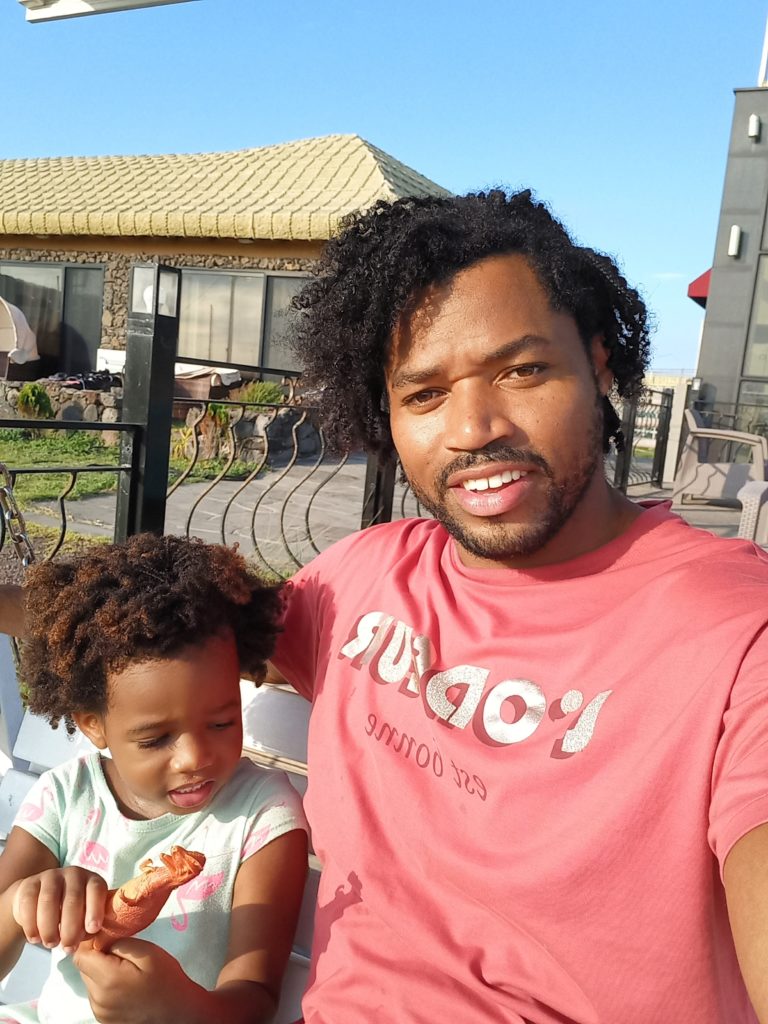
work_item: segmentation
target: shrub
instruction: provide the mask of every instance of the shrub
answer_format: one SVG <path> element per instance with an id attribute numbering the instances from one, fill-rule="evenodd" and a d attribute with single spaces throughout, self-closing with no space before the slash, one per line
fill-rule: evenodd
<path id="1" fill-rule="evenodd" d="M 282 404 L 286 400 L 282 387 L 274 381 L 250 381 L 232 393 L 231 400 L 259 404 Z"/>
<path id="2" fill-rule="evenodd" d="M 25 382 L 19 392 L 17 406 L 19 413 L 25 417 L 43 419 L 51 419 L 55 416 L 48 392 L 43 385 L 38 382 Z"/>

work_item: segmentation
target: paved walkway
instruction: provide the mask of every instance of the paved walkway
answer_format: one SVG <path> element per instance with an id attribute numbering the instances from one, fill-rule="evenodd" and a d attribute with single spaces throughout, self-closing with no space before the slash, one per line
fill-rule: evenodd
<path id="1" fill-rule="evenodd" d="M 285 576 L 335 541 L 360 528 L 366 462 L 361 455 L 342 465 L 331 459 L 314 469 L 310 459 L 286 472 L 269 472 L 246 485 L 241 481 L 224 480 L 213 487 L 208 483 L 189 483 L 177 489 L 167 503 L 166 532 L 194 536 L 213 542 L 239 543 L 244 554 L 253 554 L 264 567 Z M 116 495 L 105 494 L 67 503 L 67 529 L 82 535 L 109 537 L 113 535 Z M 713 509 L 685 514 L 690 522 L 724 536 L 737 536 L 739 513 L 736 509 Z M 59 527 L 60 516 L 57 502 L 37 502 L 25 512 L 29 523 Z M 392 518 L 417 515 L 417 507 L 410 492 L 397 485 Z M 632 498 L 669 499 L 671 492 L 643 485 L 630 488 Z"/>

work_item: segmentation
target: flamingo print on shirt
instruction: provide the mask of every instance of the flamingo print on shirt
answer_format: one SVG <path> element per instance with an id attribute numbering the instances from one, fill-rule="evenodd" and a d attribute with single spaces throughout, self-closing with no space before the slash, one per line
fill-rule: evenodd
<path id="1" fill-rule="evenodd" d="M 189 924 L 189 917 L 186 906 L 186 902 L 201 902 L 209 898 L 218 891 L 224 880 L 224 871 L 208 875 L 199 875 L 176 890 L 176 895 L 182 914 L 180 918 L 173 914 L 171 920 L 172 927 L 177 931 L 186 931 Z"/>
<path id="2" fill-rule="evenodd" d="M 83 833 L 83 839 L 77 852 L 75 862 L 85 867 L 98 872 L 104 873 L 108 872 L 110 863 L 110 854 L 106 847 L 95 841 L 84 837 L 89 832 L 95 833 L 102 815 L 102 809 L 98 807 L 93 807 L 86 816 Z"/>
<path id="3" fill-rule="evenodd" d="M 29 801 L 22 803 L 17 815 L 17 820 L 30 822 L 38 819 L 43 815 L 46 799 L 52 800 L 53 796 L 52 789 L 48 786 L 44 786 L 41 790 L 39 804 Z"/>
<path id="4" fill-rule="evenodd" d="M 242 847 L 240 859 L 243 861 L 262 848 L 269 840 L 273 831 L 273 824 L 269 824 L 260 828 L 256 829 L 247 836 Z M 281 801 L 272 804 L 265 808 L 261 816 L 272 810 L 286 807 L 286 801 Z"/>

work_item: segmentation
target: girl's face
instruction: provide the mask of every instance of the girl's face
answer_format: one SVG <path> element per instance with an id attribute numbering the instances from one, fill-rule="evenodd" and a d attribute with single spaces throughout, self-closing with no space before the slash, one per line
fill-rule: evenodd
<path id="1" fill-rule="evenodd" d="M 239 660 L 233 635 L 227 632 L 185 649 L 170 658 L 133 664 L 108 677 L 108 706 L 105 714 L 87 713 L 73 715 L 78 726 L 99 749 L 110 748 L 111 760 L 104 760 L 106 777 L 122 813 L 129 818 L 152 819 L 169 812 L 182 815 L 203 809 L 231 777 L 241 757 L 242 731 Z"/>

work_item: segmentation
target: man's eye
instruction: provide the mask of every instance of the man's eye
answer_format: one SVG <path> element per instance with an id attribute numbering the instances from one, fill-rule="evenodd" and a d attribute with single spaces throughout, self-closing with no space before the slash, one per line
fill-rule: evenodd
<path id="1" fill-rule="evenodd" d="M 428 389 L 410 395 L 404 400 L 404 404 L 414 406 L 426 405 L 438 398 L 441 393 L 436 389 Z"/>
<path id="2" fill-rule="evenodd" d="M 541 373 L 545 368 L 543 364 L 527 364 L 514 367 L 507 372 L 507 376 L 513 379 L 528 379 Z"/>
<path id="3" fill-rule="evenodd" d="M 235 724 L 235 720 L 228 720 L 230 721 L 211 723 L 211 728 L 216 731 L 220 731 L 232 728 Z"/>

